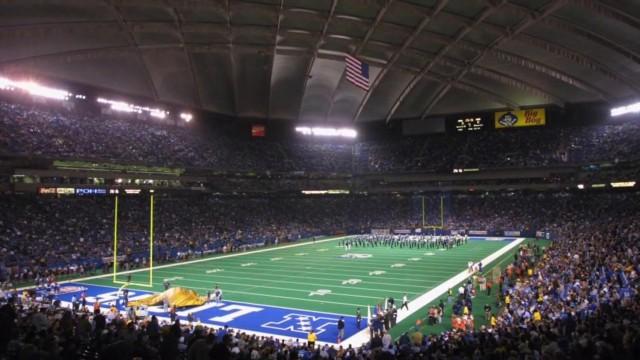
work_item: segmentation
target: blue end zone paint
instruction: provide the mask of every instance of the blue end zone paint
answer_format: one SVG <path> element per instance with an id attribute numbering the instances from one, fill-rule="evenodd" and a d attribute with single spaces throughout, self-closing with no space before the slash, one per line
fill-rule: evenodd
<path id="1" fill-rule="evenodd" d="M 212 302 L 204 305 L 190 308 L 180 308 L 178 314 L 180 319 L 186 321 L 188 313 L 192 313 L 195 318 L 204 324 L 216 327 L 227 325 L 232 329 L 257 332 L 284 337 L 305 339 L 310 329 L 314 329 L 320 342 L 336 343 L 338 335 L 337 323 L 341 315 L 245 303 L 224 300 L 218 304 Z M 119 308 L 124 309 L 117 296 L 118 288 L 78 283 L 69 283 L 61 286 L 60 294 L 55 297 L 64 302 L 70 303 L 73 297 L 79 299 L 82 292 L 86 293 L 87 305 L 91 309 L 96 300 L 100 301 L 101 307 L 106 309 L 113 304 L 117 304 Z M 354 316 L 344 316 L 345 326 L 345 340 L 359 331 L 356 326 L 356 320 Z M 129 289 L 129 301 L 146 297 L 153 293 L 143 290 Z M 169 313 L 163 311 L 163 306 L 153 306 L 148 308 L 148 314 L 168 319 Z M 366 319 L 362 320 L 362 326 L 366 328 Z"/>

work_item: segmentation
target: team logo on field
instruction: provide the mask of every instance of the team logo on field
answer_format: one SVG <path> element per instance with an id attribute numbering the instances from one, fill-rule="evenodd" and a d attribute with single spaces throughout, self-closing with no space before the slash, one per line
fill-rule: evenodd
<path id="1" fill-rule="evenodd" d="M 372 257 L 372 254 L 367 254 L 351 253 L 347 253 L 349 254 L 345 254 L 341 255 L 342 258 L 353 259 L 363 259 Z"/>
<path id="2" fill-rule="evenodd" d="M 298 333 L 307 334 L 310 330 L 314 330 L 318 335 L 323 333 L 328 328 L 335 327 L 339 319 L 330 317 L 319 317 L 301 314 L 292 313 L 283 316 L 282 320 L 269 322 L 261 325 L 262 328 L 274 329 L 282 331 L 289 331 Z"/>
<path id="3" fill-rule="evenodd" d="M 362 282 L 362 280 L 360 279 L 349 279 L 341 282 L 343 286 L 344 285 L 355 285 Z"/>
<path id="4" fill-rule="evenodd" d="M 88 289 L 86 287 L 76 286 L 61 286 L 59 290 L 59 294 L 64 294 L 80 292 L 85 291 Z"/>

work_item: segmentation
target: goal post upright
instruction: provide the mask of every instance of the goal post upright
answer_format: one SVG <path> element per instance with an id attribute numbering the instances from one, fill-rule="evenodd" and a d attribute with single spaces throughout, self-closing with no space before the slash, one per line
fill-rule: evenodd
<path id="1" fill-rule="evenodd" d="M 118 271 L 117 272 L 118 260 L 118 227 L 119 205 L 119 199 L 118 195 L 115 196 L 114 213 L 113 249 L 113 277 L 112 281 L 114 284 L 133 285 L 144 287 L 153 287 L 153 257 L 154 235 L 154 195 L 151 189 L 149 215 L 149 259 L 148 263 L 149 279 L 148 283 L 143 283 L 123 281 L 117 279 Z"/>
<path id="2" fill-rule="evenodd" d="M 434 231 L 438 229 L 443 231 L 444 227 L 444 196 L 440 195 L 440 204 L 439 208 L 440 216 L 439 215 L 440 224 L 438 225 L 427 225 L 426 223 L 425 196 L 421 196 L 422 204 L 422 227 L 426 229 L 433 229 Z"/>
<path id="3" fill-rule="evenodd" d="M 153 258 L 154 236 L 154 197 L 153 190 L 151 190 L 150 199 L 150 222 L 149 226 L 150 230 L 149 239 L 150 239 L 149 258 L 149 286 L 151 287 L 153 284 Z"/>
<path id="4" fill-rule="evenodd" d="M 118 239 L 117 235 L 118 231 L 118 197 L 116 194 L 115 199 L 114 212 L 114 216 L 113 247 L 113 280 L 114 284 L 117 280 L 116 278 L 117 274 L 117 265 L 118 263 L 117 258 L 118 250 L 117 252 Z"/>

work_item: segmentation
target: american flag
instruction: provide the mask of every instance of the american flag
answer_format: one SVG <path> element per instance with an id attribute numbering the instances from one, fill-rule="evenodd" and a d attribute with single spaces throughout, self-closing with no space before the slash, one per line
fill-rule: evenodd
<path id="1" fill-rule="evenodd" d="M 346 65 L 346 76 L 347 80 L 364 90 L 367 91 L 369 90 L 369 64 L 364 63 L 352 56 L 347 55 L 345 59 Z"/>

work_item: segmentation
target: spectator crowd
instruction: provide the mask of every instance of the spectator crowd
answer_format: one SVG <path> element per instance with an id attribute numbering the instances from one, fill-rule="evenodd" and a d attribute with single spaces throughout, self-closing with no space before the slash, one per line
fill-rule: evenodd
<path id="1" fill-rule="evenodd" d="M 249 140 L 219 129 L 210 128 L 205 125 L 181 126 L 133 118 L 24 105 L 0 101 L 0 153 L 58 159 L 79 159 L 134 164 L 213 169 L 217 171 L 355 173 L 403 172 L 420 171 L 448 173 L 457 168 L 496 168 L 568 165 L 637 160 L 640 153 L 640 126 L 637 122 L 615 123 L 569 128 L 546 128 L 509 131 L 496 131 L 450 136 L 443 134 L 349 143 L 333 143 L 291 140 L 287 141 Z"/>
<path id="2" fill-rule="evenodd" d="M 636 193 L 601 194 L 592 196 L 565 194 L 561 196 L 513 195 L 522 204 L 529 203 L 530 209 L 546 208 L 529 216 L 543 222 L 555 233 L 555 240 L 542 252 L 521 248 L 505 269 L 496 288 L 496 311 L 489 325 L 478 328 L 460 328 L 439 334 L 422 331 L 409 332 L 394 340 L 386 334 L 374 335 L 370 342 L 357 348 L 317 345 L 312 348 L 304 342 L 255 336 L 227 329 L 207 329 L 184 322 L 160 323 L 154 318 L 128 319 L 126 314 L 108 318 L 103 315 L 71 311 L 48 304 L 21 300 L 19 295 L 4 291 L 1 297 L 4 304 L 0 309 L 0 350 L 10 358 L 66 358 L 129 358 L 138 357 L 152 359 L 384 359 L 453 358 L 498 359 L 520 358 L 531 359 L 632 359 L 640 350 L 639 304 L 640 230 L 637 220 L 640 202 Z M 499 212 L 484 212 L 489 208 L 471 209 L 478 214 L 478 223 L 486 218 L 491 225 L 498 218 L 513 216 L 515 222 L 523 221 L 507 201 Z M 76 240 L 63 235 L 55 244 L 49 243 L 50 257 Z M 440 305 L 459 309 L 472 306 L 463 291 L 457 300 Z M 499 204 L 499 199 L 477 198 L 478 203 Z M 335 204 L 324 203 L 326 215 L 336 211 Z M 443 311 L 438 311 L 433 322 L 440 322 Z M 83 249 L 76 248 L 78 257 L 86 256 Z M 255 221 L 262 221 L 253 213 L 247 216 Z M 469 205 L 470 199 L 463 199 L 461 204 Z M 385 207 L 380 202 L 374 211 Z M 187 219 L 194 214 L 179 214 Z M 54 199 L 46 201 L 63 202 L 67 200 Z M 310 209 L 318 216 L 320 210 Z M 179 244 L 166 242 L 169 247 Z M 335 218 L 321 225 L 331 224 Z"/>

